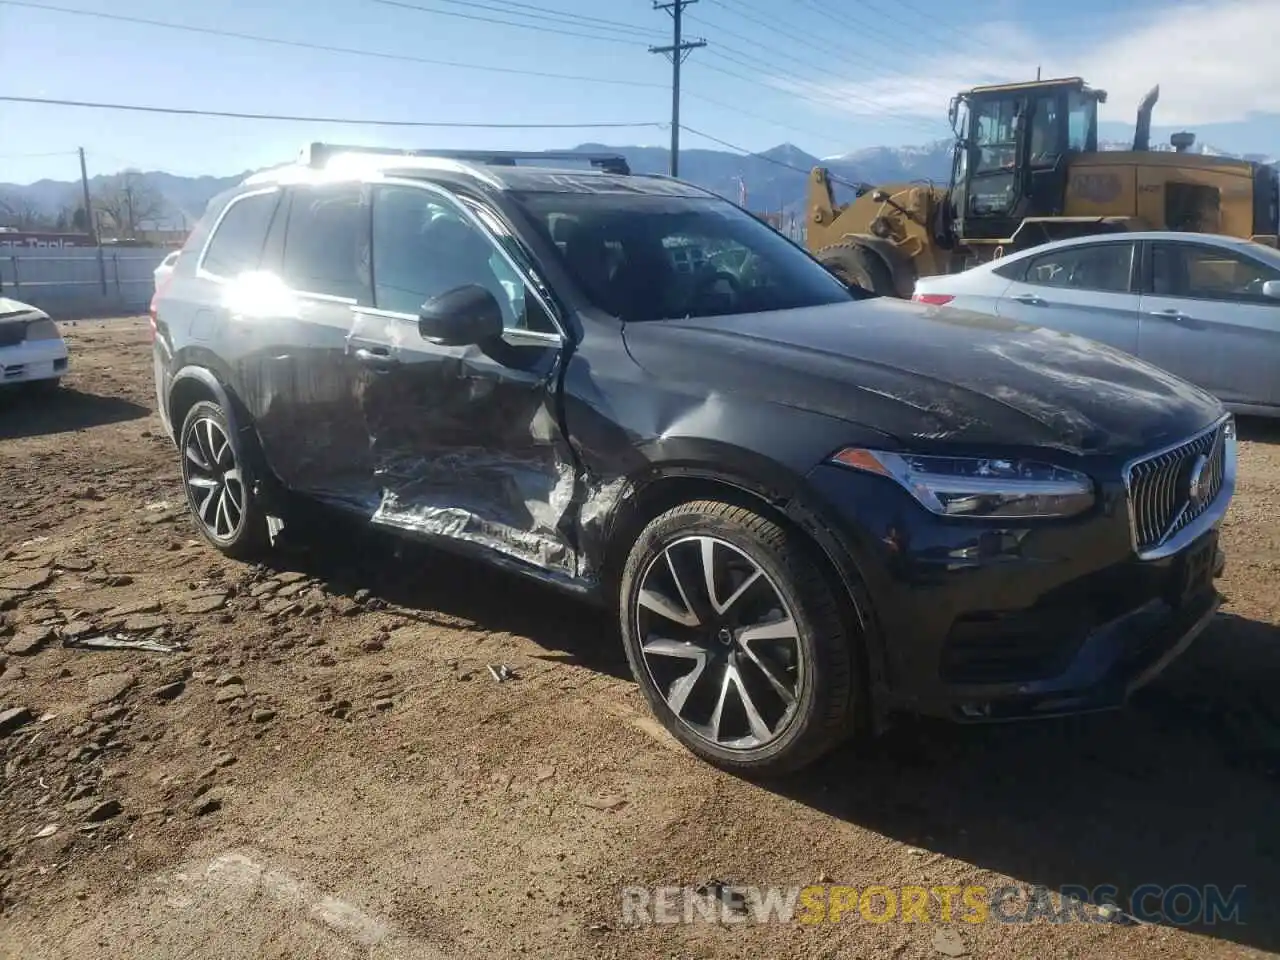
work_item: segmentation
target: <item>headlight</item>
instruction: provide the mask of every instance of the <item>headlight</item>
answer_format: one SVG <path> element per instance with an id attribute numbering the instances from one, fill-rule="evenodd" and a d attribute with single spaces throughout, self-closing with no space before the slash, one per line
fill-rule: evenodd
<path id="1" fill-rule="evenodd" d="M 60 339 L 60 334 L 56 325 L 51 319 L 39 319 L 27 323 L 25 337 L 29 341 L 52 340 Z"/>
<path id="2" fill-rule="evenodd" d="M 832 458 L 833 462 L 856 469 L 889 477 L 904 487 L 928 510 L 943 516 L 983 518 L 1024 518 L 1073 516 L 1089 509 L 1095 502 L 1094 486 L 1089 476 L 1046 463 L 1017 459 L 928 456 L 894 453 L 847 447 Z"/>

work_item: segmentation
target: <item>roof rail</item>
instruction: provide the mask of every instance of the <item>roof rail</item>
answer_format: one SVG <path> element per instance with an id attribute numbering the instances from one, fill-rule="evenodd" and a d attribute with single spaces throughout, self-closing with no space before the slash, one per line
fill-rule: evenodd
<path id="1" fill-rule="evenodd" d="M 301 151 L 300 162 L 313 167 L 323 166 L 332 155 L 340 153 L 356 153 L 391 156 L 420 157 L 434 157 L 470 161 L 495 166 L 515 166 L 517 160 L 536 161 L 559 161 L 572 160 L 590 163 L 593 167 L 612 174 L 627 175 L 631 173 L 627 160 L 620 154 L 567 151 L 509 151 L 405 149 L 312 142 Z"/>

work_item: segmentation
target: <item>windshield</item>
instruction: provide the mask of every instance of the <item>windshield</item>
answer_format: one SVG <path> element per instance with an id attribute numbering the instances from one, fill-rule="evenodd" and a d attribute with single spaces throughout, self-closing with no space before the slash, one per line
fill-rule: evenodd
<path id="1" fill-rule="evenodd" d="M 559 251 L 564 265 L 596 307 L 630 322 L 784 310 L 853 300 L 851 293 L 822 266 L 769 227 L 735 205 L 716 198 L 564 193 L 517 193 L 513 197 Z"/>

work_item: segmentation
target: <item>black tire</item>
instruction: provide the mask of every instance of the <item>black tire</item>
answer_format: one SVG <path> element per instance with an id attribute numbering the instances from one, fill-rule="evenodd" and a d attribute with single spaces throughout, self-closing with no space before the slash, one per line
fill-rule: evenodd
<path id="1" fill-rule="evenodd" d="M 215 401 L 199 401 L 188 411 L 179 431 L 179 446 L 183 484 L 193 521 L 203 538 L 224 554 L 235 559 L 250 560 L 257 558 L 266 550 L 270 542 L 265 514 L 255 495 L 255 481 L 250 458 L 232 442 L 232 434 L 224 411 Z"/>
<path id="2" fill-rule="evenodd" d="M 629 665 L 651 709 L 667 730 L 696 755 L 726 771 L 749 777 L 773 777 L 801 770 L 835 747 L 854 729 L 861 688 L 855 645 L 860 639 L 848 636 L 840 602 L 810 545 L 797 534 L 750 509 L 717 501 L 695 501 L 673 508 L 651 521 L 635 541 L 622 573 L 619 598 L 621 629 Z M 698 600 L 673 580 L 670 595 L 678 595 L 686 611 L 707 611 L 706 622 L 696 627 L 674 624 L 651 607 L 664 577 L 685 562 L 691 549 L 705 559 L 705 541 L 714 541 L 710 556 L 723 558 L 725 579 L 712 593 L 729 593 L 725 601 L 730 616 L 736 596 L 743 611 L 779 600 L 781 617 L 723 626 L 714 608 Z M 783 624 L 793 627 L 794 639 L 764 641 L 795 645 L 797 656 L 777 658 L 761 645 L 750 657 L 742 641 L 749 629 L 774 631 Z M 663 651 L 668 644 L 704 651 L 702 665 L 689 667 L 698 677 L 665 682 L 665 665 L 690 664 L 689 653 Z M 769 733 L 774 738 L 756 743 L 750 713 L 767 722 L 770 693 L 783 712 Z M 752 564 L 764 577 L 751 576 L 756 594 L 738 591 L 732 566 L 740 565 L 739 575 Z M 725 715 L 738 716 L 750 732 L 745 738 L 720 736 Z M 714 708 L 708 721 L 697 719 L 707 696 L 726 702 L 718 725 Z M 775 679 L 793 695 L 788 705 Z M 732 682 L 724 675 L 730 669 L 740 678 Z"/>
<path id="3" fill-rule="evenodd" d="M 817 259 L 832 273 L 847 285 L 856 285 L 873 296 L 896 297 L 897 293 L 892 272 L 881 256 L 863 244 L 846 242 L 825 247 L 817 251 Z"/>

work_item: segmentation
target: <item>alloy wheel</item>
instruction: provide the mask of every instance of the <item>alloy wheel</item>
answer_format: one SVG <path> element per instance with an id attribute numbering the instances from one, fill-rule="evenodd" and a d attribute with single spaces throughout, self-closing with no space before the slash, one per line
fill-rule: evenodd
<path id="1" fill-rule="evenodd" d="M 757 749 L 779 738 L 794 717 L 801 694 L 804 660 L 798 625 L 784 596 L 769 575 L 743 549 L 716 537 L 698 534 L 671 542 L 651 560 L 642 576 L 635 604 L 636 630 L 648 674 L 673 714 L 696 735 L 719 748 L 743 750 Z"/>
<path id="2" fill-rule="evenodd" d="M 212 418 L 200 418 L 192 423 L 184 450 L 186 482 L 191 504 L 198 520 L 210 535 L 220 541 L 232 541 L 243 522 L 245 499 L 243 476 L 232 446 L 222 426 Z"/>

